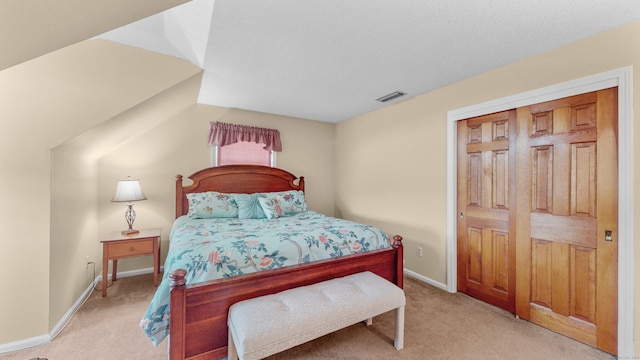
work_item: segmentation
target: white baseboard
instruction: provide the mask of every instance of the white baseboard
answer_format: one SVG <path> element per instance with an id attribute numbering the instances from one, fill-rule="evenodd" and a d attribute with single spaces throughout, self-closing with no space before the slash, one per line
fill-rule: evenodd
<path id="1" fill-rule="evenodd" d="M 118 272 L 117 275 L 118 278 L 123 278 L 137 276 L 139 275 L 152 274 L 154 269 L 151 266 L 150 268 L 146 268 L 122 272 Z M 96 281 L 101 281 L 102 276 L 100 274 L 96 279 Z M 162 265 L 160 268 L 160 273 L 164 272 L 164 268 Z M 108 281 L 112 277 L 110 273 L 108 276 Z"/>
<path id="2" fill-rule="evenodd" d="M 101 279 L 101 275 L 99 275 L 85 290 L 82 294 L 76 301 L 73 305 L 65 314 L 56 325 L 49 333 L 49 341 L 53 340 L 62 330 L 75 313 L 81 306 L 87 300 L 91 294 L 95 286 Z"/>
<path id="3" fill-rule="evenodd" d="M 29 348 L 46 344 L 50 342 L 50 335 L 43 335 L 39 336 L 17 341 L 5 344 L 0 345 L 0 354 L 5 353 L 21 350 Z"/>
<path id="4" fill-rule="evenodd" d="M 436 281 L 414 272 L 405 268 L 404 267 L 403 271 L 405 274 L 420 281 L 421 281 L 438 288 L 442 290 L 447 291 L 447 285 Z"/>
<path id="5" fill-rule="evenodd" d="M 98 275 L 77 300 L 48 334 L 4 344 L 0 344 L 0 354 L 16 351 L 38 346 L 44 345 L 52 341 L 64 328 L 84 302 L 89 298 L 96 284 L 102 281 L 102 275 Z M 142 269 L 120 272 L 117 273 L 118 278 L 123 278 L 153 273 L 154 268 L 147 268 Z M 111 279 L 111 274 L 109 274 L 107 279 Z M 163 267 L 161 267 L 161 272 L 163 271 Z"/>

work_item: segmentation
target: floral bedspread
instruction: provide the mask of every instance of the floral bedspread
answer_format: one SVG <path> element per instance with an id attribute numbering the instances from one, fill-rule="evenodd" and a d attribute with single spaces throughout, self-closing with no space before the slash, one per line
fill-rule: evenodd
<path id="1" fill-rule="evenodd" d="M 374 227 L 326 216 L 312 211 L 306 211 L 292 216 L 273 219 L 240 219 L 234 218 L 194 219 L 184 216 L 176 219 L 171 232 L 168 256 L 165 262 L 163 279 L 156 292 L 147 311 L 140 323 L 141 328 L 156 346 L 169 334 L 169 309 L 170 291 L 168 274 L 179 267 L 187 270 L 187 284 L 222 278 L 330 258 L 389 247 L 389 241 L 386 234 Z"/>

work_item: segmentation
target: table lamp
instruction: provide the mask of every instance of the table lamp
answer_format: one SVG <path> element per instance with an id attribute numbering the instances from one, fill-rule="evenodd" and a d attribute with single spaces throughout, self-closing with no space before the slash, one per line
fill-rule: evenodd
<path id="1" fill-rule="evenodd" d="M 121 231 L 123 235 L 130 235 L 139 233 L 139 231 L 132 228 L 135 218 L 135 212 L 133 209 L 133 201 L 147 200 L 142 191 L 139 180 L 134 180 L 127 176 L 127 179 L 118 181 L 116 191 L 114 197 L 112 198 L 112 202 L 127 202 L 127 209 L 125 213 L 125 218 L 128 224 L 128 230 Z"/>

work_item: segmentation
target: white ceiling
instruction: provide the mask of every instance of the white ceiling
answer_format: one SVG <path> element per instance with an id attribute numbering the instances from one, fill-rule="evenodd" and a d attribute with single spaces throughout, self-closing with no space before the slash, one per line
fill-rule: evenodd
<path id="1" fill-rule="evenodd" d="M 193 0 L 170 10 L 104 34 L 100 37 L 187 59 L 205 70 L 198 103 L 257 111 L 328 122 L 338 122 L 412 97 L 640 18 L 640 0 L 329 0 Z M 397 90 L 407 92 L 407 96 L 382 104 L 375 99 Z"/>

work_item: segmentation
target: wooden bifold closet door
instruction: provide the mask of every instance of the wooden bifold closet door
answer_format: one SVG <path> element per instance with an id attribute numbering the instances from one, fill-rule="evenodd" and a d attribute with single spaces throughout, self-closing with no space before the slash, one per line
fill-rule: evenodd
<path id="1" fill-rule="evenodd" d="M 613 354 L 617 352 L 617 88 L 612 88 L 459 121 L 458 128 L 458 290 L 512 312 L 520 317 Z"/>

